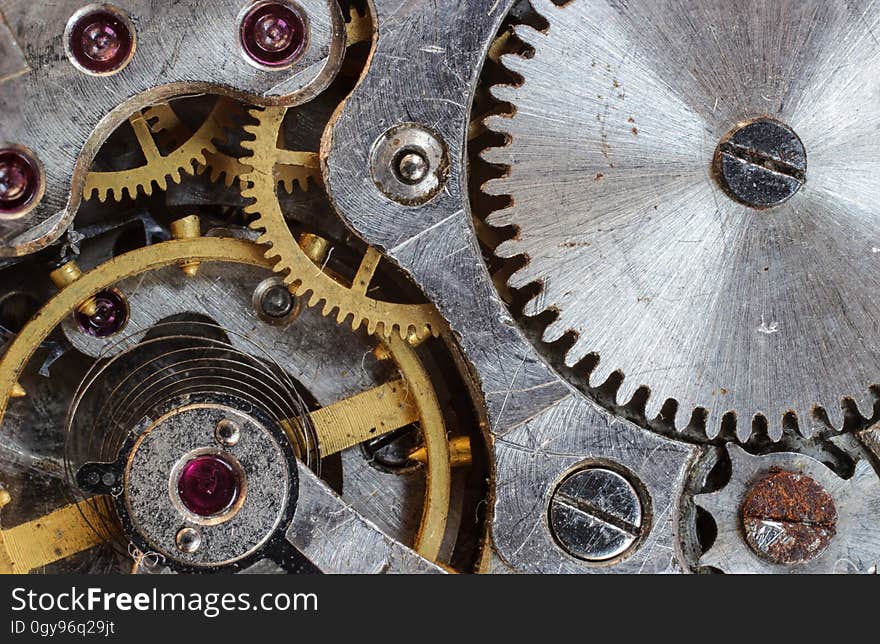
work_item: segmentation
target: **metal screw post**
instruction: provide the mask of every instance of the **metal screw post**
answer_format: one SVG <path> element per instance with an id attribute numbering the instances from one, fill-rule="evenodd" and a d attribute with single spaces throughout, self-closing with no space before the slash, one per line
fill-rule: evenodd
<path id="1" fill-rule="evenodd" d="M 406 123 L 391 128 L 379 137 L 374 144 L 371 154 L 371 174 L 378 189 L 390 199 L 407 206 L 418 206 L 432 199 L 444 186 L 449 174 L 449 158 L 447 149 L 437 133 L 417 124 Z"/>
<path id="2" fill-rule="evenodd" d="M 394 170 L 401 181 L 411 184 L 417 184 L 425 178 L 430 168 L 428 162 L 423 153 L 416 151 L 406 151 L 397 159 Z"/>
<path id="3" fill-rule="evenodd" d="M 642 505 L 637 492 L 631 483 L 617 472 L 605 468 L 589 467 L 572 474 L 561 483 L 552 495 L 549 512 L 550 525 L 557 542 L 568 554 L 588 562 L 601 562 L 619 557 L 631 549 L 642 534 Z"/>
<path id="4" fill-rule="evenodd" d="M 278 284 L 267 289 L 261 296 L 260 303 L 263 312 L 267 317 L 279 319 L 283 318 L 290 314 L 294 306 L 294 300 L 293 296 L 288 288 L 282 284 Z"/>
<path id="5" fill-rule="evenodd" d="M 185 553 L 192 553 L 198 550 L 201 545 L 202 538 L 200 534 L 195 528 L 186 527 L 179 530 L 176 536 L 176 543 L 179 550 Z"/>
<path id="6" fill-rule="evenodd" d="M 225 446 L 234 446 L 239 442 L 241 433 L 239 425 L 234 421 L 227 419 L 222 419 L 217 425 L 215 429 L 215 438 L 217 442 Z"/>

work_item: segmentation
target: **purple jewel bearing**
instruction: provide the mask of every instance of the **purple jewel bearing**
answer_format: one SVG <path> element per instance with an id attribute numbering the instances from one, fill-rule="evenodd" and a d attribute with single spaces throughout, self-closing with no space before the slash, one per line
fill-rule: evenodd
<path id="1" fill-rule="evenodd" d="M 88 335 L 101 338 L 110 336 L 118 332 L 125 325 L 128 315 L 128 306 L 120 294 L 113 290 L 107 290 L 99 293 L 95 296 L 95 313 L 89 316 L 77 310 L 75 317 L 80 330 Z"/>
<path id="2" fill-rule="evenodd" d="M 69 57 L 79 68 L 88 73 L 100 75 L 111 74 L 120 70 L 127 65 L 134 51 L 135 43 L 135 34 L 131 25 L 122 13 L 107 7 L 99 7 L 74 16 L 68 26 L 67 45 Z"/>
<path id="3" fill-rule="evenodd" d="M 25 211 L 34 201 L 40 190 L 40 171 L 36 161 L 26 153 L 14 147 L 0 149 L 0 216 L 14 217 Z"/>
<path id="4" fill-rule="evenodd" d="M 247 11 L 241 21 L 240 38 L 242 49 L 250 60 L 260 66 L 274 69 L 287 67 L 297 60 L 305 51 L 307 42 L 307 32 L 306 21 L 301 11 L 291 3 L 281 2 L 257 2 Z"/>

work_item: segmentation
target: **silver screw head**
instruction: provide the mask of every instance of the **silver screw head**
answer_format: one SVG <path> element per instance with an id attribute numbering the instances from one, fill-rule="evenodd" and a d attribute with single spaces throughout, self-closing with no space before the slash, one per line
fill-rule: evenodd
<path id="1" fill-rule="evenodd" d="M 599 467 L 587 467 L 573 473 L 563 480 L 552 494 L 549 509 L 550 527 L 557 544 L 570 555 L 581 560 L 594 563 L 604 562 L 621 557 L 633 548 L 643 533 L 643 518 L 642 503 L 634 486 L 622 475 L 612 470 Z"/>
<path id="2" fill-rule="evenodd" d="M 202 538 L 199 531 L 190 527 L 184 527 L 179 530 L 176 536 L 176 543 L 178 548 L 181 552 L 190 554 L 196 551 L 200 548 L 202 542 Z"/>
<path id="3" fill-rule="evenodd" d="M 388 198 L 406 206 L 415 207 L 428 202 L 442 189 L 449 177 L 449 155 L 445 144 L 437 133 L 423 126 L 412 123 L 404 123 L 391 128 L 377 138 L 371 152 L 371 174 L 376 187 Z"/>
<path id="4" fill-rule="evenodd" d="M 215 438 L 220 445 L 229 446 L 234 446 L 240 441 L 241 432 L 239 424 L 234 421 L 227 419 L 220 420 L 215 428 Z"/>
<path id="5" fill-rule="evenodd" d="M 423 153 L 413 150 L 409 150 L 400 155 L 396 162 L 395 171 L 401 180 L 407 183 L 416 184 L 423 180 L 427 175 L 430 168 L 428 162 Z"/>
<path id="6" fill-rule="evenodd" d="M 267 288 L 262 295 L 260 301 L 260 305 L 264 314 L 271 318 L 280 319 L 289 315 L 294 307 L 294 297 L 287 287 L 281 284 Z"/>
<path id="7" fill-rule="evenodd" d="M 264 280 L 255 287 L 252 301 L 256 314 L 262 321 L 274 326 L 288 326 L 298 317 L 301 306 L 297 297 L 292 293 L 287 285 L 278 277 L 271 277 Z"/>

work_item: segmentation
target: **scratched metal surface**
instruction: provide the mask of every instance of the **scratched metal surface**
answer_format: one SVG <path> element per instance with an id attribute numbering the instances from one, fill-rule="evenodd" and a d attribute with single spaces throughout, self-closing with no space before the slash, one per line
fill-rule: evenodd
<path id="1" fill-rule="evenodd" d="M 322 571 L 329 574 L 402 573 L 428 573 L 441 574 L 444 570 L 435 564 L 426 560 L 410 549 L 389 537 L 361 515 L 331 490 L 311 470 L 299 463 L 299 492 L 296 514 L 286 534 L 288 540 Z"/>
<path id="2" fill-rule="evenodd" d="M 494 463 L 494 486 L 490 516 L 492 552 L 486 558 L 491 572 L 563 572 L 570 573 L 676 572 L 710 564 L 735 569 L 749 565 L 751 554 L 738 551 L 723 560 L 710 558 L 694 563 L 693 554 L 684 553 L 679 532 L 684 521 L 680 505 L 685 497 L 688 478 L 699 458 L 707 452 L 697 446 L 657 435 L 626 420 L 615 417 L 563 379 L 552 367 L 544 354 L 524 336 L 492 283 L 476 240 L 467 196 L 466 141 L 471 104 L 487 49 L 515 0 L 476 0 L 465 2 L 450 0 L 375 0 L 374 7 L 378 22 L 378 38 L 369 71 L 325 134 L 323 170 L 331 199 L 348 225 L 368 242 L 382 248 L 414 278 L 446 318 L 473 370 L 477 392 L 485 401 Z M 709 178 L 703 177 L 687 193 L 682 169 L 698 155 L 687 144 L 672 137 L 659 112 L 669 105 L 645 95 L 648 89 L 624 89 L 627 96 L 641 100 L 647 115 L 644 122 L 629 123 L 629 113 L 620 132 L 594 125 L 595 111 L 574 110 L 573 105 L 577 94 L 558 92 L 559 80 L 585 81 L 575 89 L 590 92 L 593 81 L 609 85 L 637 84 L 648 71 L 632 71 L 640 60 L 657 73 L 679 69 L 685 89 L 716 80 L 687 72 L 707 52 L 696 50 L 693 59 L 676 57 L 674 47 L 661 47 L 655 39 L 633 37 L 621 25 L 600 12 L 613 5 L 623 16 L 632 18 L 656 9 L 658 3 L 604 3 L 599 0 L 576 0 L 563 10 L 542 1 L 535 4 L 545 12 L 572 11 L 579 21 L 567 37 L 581 43 L 601 16 L 608 18 L 609 34 L 594 33 L 583 47 L 547 45 L 544 54 L 566 54 L 564 64 L 552 70 L 554 115 L 562 120 L 575 118 L 578 114 L 588 120 L 590 127 L 577 120 L 568 123 L 567 145 L 547 151 L 543 146 L 553 143 L 552 135 L 534 143 L 526 152 L 531 164 L 549 164 L 529 187 L 553 202 L 532 207 L 529 224 L 540 225 L 560 202 L 567 206 L 566 212 L 553 215 L 558 219 L 570 211 L 578 214 L 577 190 L 585 190 L 583 181 L 572 187 L 550 180 L 563 167 L 562 177 L 572 174 L 578 163 L 605 162 L 603 136 L 634 158 L 637 152 L 657 156 L 659 148 L 668 156 L 671 150 L 684 150 L 674 164 L 663 158 L 647 172 L 622 162 L 620 171 L 639 187 L 631 192 L 619 186 L 602 202 L 603 190 L 614 181 L 595 181 L 597 172 L 588 177 L 590 190 L 596 190 L 597 202 L 624 208 L 650 203 L 661 193 L 682 201 L 683 195 L 705 190 Z M 811 259 L 808 274 L 819 280 L 833 277 L 820 271 L 836 258 L 842 262 L 834 274 L 868 281 L 862 296 L 840 307 L 844 316 L 851 305 L 869 309 L 864 293 L 872 293 L 870 254 L 857 258 L 861 264 L 854 268 L 854 260 L 833 255 L 846 243 L 870 244 L 870 202 L 865 195 L 875 175 L 867 130 L 877 125 L 871 118 L 860 120 L 850 131 L 856 117 L 834 119 L 824 139 L 816 133 L 822 121 L 820 108 L 824 105 L 843 111 L 842 85 L 854 81 L 850 71 L 844 67 L 839 76 L 828 76 L 827 60 L 816 56 L 812 67 L 801 59 L 790 61 L 812 71 L 815 83 L 824 78 L 828 89 L 812 102 L 818 114 L 791 124 L 807 142 L 811 167 L 843 168 L 852 171 L 844 179 L 828 180 L 823 184 L 809 175 L 804 195 L 810 199 L 824 184 L 827 198 L 816 202 L 827 207 L 828 221 L 803 223 L 804 209 L 793 211 L 792 222 L 782 222 L 764 244 L 744 240 L 744 231 L 731 226 L 736 217 L 708 216 L 710 222 L 725 234 L 706 237 L 724 242 L 704 259 L 724 266 L 735 261 L 735 249 L 750 248 L 756 253 L 771 254 L 786 245 L 799 250 L 793 259 L 770 264 L 771 273 Z M 557 547 L 550 532 L 547 519 L 549 499 L 555 485 L 578 465 L 609 463 L 624 471 L 642 496 L 646 528 L 635 548 L 617 561 L 592 565 L 569 557 Z M 366 497 L 359 502 L 345 502 L 301 466 L 300 506 L 286 536 L 323 570 L 341 572 L 389 571 L 434 572 L 439 570 L 389 536 L 390 517 L 383 514 L 368 519 L 373 504 Z M 369 158 L 374 141 L 391 126 L 408 122 L 420 123 L 439 133 L 450 153 L 449 183 L 434 199 L 419 207 L 402 206 L 384 197 L 370 178 Z M 807 21 L 830 15 L 831 35 L 806 35 L 796 30 L 780 30 L 783 45 L 798 34 L 824 42 L 835 51 L 831 37 L 836 36 L 838 48 L 848 34 L 861 47 L 868 31 L 845 32 L 846 12 L 859 4 L 833 5 L 805 2 L 796 4 L 797 15 Z M 781 342 L 780 347 L 799 357 L 792 365 L 819 365 L 827 377 L 844 372 L 843 368 L 829 360 L 810 363 L 812 347 L 796 343 L 774 308 L 754 328 L 761 342 Z M 874 518 L 878 495 L 876 475 L 864 460 L 857 463 L 851 485 L 860 490 L 856 496 L 829 480 L 827 487 L 842 499 L 852 499 L 853 510 Z M 801 302 L 798 332 L 825 319 L 816 307 L 829 299 L 811 285 L 816 283 L 789 278 L 782 287 L 791 302 Z M 734 540 L 737 536 L 736 514 L 742 485 L 749 479 L 745 468 L 735 468 L 732 482 L 720 493 L 725 500 L 718 507 L 722 537 Z M 732 273 L 721 287 L 701 269 L 689 271 L 715 289 L 725 289 L 744 301 L 737 304 L 749 312 L 757 297 L 745 291 L 751 280 L 757 280 L 760 297 L 768 297 L 768 277 Z M 605 322 L 617 331 L 630 320 L 620 312 L 628 312 L 640 322 L 645 316 L 631 306 L 607 312 L 600 307 L 613 305 L 607 302 L 581 307 L 584 315 L 606 315 Z M 859 197 L 853 222 L 830 206 L 840 191 L 850 190 Z M 863 546 L 875 549 L 874 541 L 860 537 L 871 523 L 858 516 L 852 520 L 860 523 L 841 546 L 851 552 Z M 537 118 L 545 135 L 559 134 L 547 114 L 547 107 L 536 104 L 519 112 L 523 118 Z M 853 380 L 874 365 L 869 342 L 847 366 Z M 591 48 L 610 60 L 617 51 L 628 51 L 630 58 L 615 59 L 611 69 L 584 63 L 583 50 Z M 581 219 L 570 220 L 562 242 L 550 240 L 550 259 L 556 261 L 571 248 L 558 246 L 577 232 Z M 834 157 L 843 145 L 870 162 L 853 170 Z M 860 66 L 875 65 L 873 44 L 858 51 L 846 51 Z M 702 126 L 699 153 L 713 149 L 726 130 L 717 135 Z M 659 255 L 669 261 L 660 268 L 672 267 L 673 261 L 694 260 L 692 251 L 685 244 L 672 255 Z M 698 369 L 680 375 L 676 392 L 694 387 L 702 371 Z M 552 24 L 545 36 L 530 35 L 538 43 L 539 55 L 529 64 L 542 65 L 540 45 L 559 37 Z M 568 266 L 564 269 L 576 274 L 578 288 L 590 293 L 598 287 Z M 735 118 L 737 107 L 712 103 L 712 113 L 724 112 L 727 117 Z M 679 15 L 671 10 L 658 18 L 656 27 L 659 32 Z M 752 65 L 770 81 L 778 76 L 766 60 L 760 65 Z M 824 143 L 825 165 L 821 154 L 815 159 L 808 146 L 813 139 Z M 875 82 L 869 78 L 857 88 L 857 98 L 876 90 Z M 723 26 L 733 28 L 739 34 L 750 25 L 748 16 Z M 649 242 L 654 238 L 639 229 L 640 234 L 627 237 L 628 243 Z M 795 467 L 807 467 L 803 456 L 790 454 L 773 458 L 793 460 Z M 700 2 L 699 8 L 725 11 L 728 3 Z M 874 4 L 862 6 L 869 27 L 873 24 Z M 699 101 L 690 95 L 691 102 L 680 109 L 689 114 L 697 109 Z M 873 327 L 851 325 L 851 339 Z M 604 118 L 621 115 L 627 108 L 610 108 Z M 862 236 L 856 239 L 843 226 L 855 225 Z M 382 485 L 371 479 L 364 489 L 371 493 Z M 663 342 L 665 330 L 654 331 L 650 339 Z M 756 109 L 767 101 L 755 99 L 754 103 L 742 103 Z M 780 382 L 781 391 L 791 391 L 792 383 Z M 734 90 L 724 85 L 717 89 L 733 96 Z M 737 79 L 752 86 L 754 78 L 741 77 Z M 610 104 L 621 97 L 602 96 Z M 765 364 L 777 353 L 764 353 Z M 652 46 L 656 49 L 654 58 L 645 54 Z M 669 178 L 669 184 L 656 181 L 657 176 Z M 782 94 L 769 93 L 775 104 Z M 670 10 L 683 5 L 670 2 L 666 3 Z M 795 108 L 786 101 L 779 110 Z M 627 265 L 617 255 L 613 264 Z M 795 7 L 785 1 L 772 6 Z M 789 379 L 800 387 L 806 380 Z M 579 100 L 598 101 L 589 94 Z M 586 18 L 576 12 L 593 10 Z M 746 547 L 741 539 L 735 545 L 741 550 Z M 560 191 L 569 201 L 564 201 L 553 191 Z M 606 78 L 603 74 L 616 72 L 621 75 Z M 870 564 L 872 554 L 859 560 Z M 853 319 L 866 325 L 871 322 L 857 317 Z M 851 395 L 857 395 L 857 390 L 834 395 Z M 812 297 L 795 299 L 807 291 Z M 654 86 L 663 85 L 658 78 L 653 78 Z M 736 46 L 745 48 L 746 37 Z M 821 336 L 825 352 L 828 340 Z M 703 17 L 712 25 L 710 13 Z M 654 175 L 654 182 L 642 175 Z M 692 222 L 683 231 L 691 232 Z M 803 291 L 807 284 L 815 290 Z M 652 255 L 655 265 L 662 262 Z M 560 77 L 560 69 L 569 75 Z M 841 290 L 848 298 L 852 293 Z M 721 509 L 730 515 L 725 519 Z"/>
<path id="3" fill-rule="evenodd" d="M 30 70 L 26 74 L 15 72 L 21 61 L 3 59 L 0 75 L 0 143 L 13 143 L 30 148 L 39 158 L 45 170 L 45 197 L 26 217 L 0 225 L 0 256 L 21 255 L 37 250 L 60 237 L 76 212 L 85 173 L 104 139 L 137 109 L 176 96 L 214 91 L 265 102 L 292 104 L 307 100 L 328 85 L 340 65 L 344 46 L 344 25 L 335 0 L 299 0 L 309 17 L 310 39 L 307 51 L 291 69 L 280 72 L 261 71 L 250 65 L 239 51 L 235 27 L 243 3 L 238 0 L 215 0 L 207 11 L 205 4 L 177 2 L 171 8 L 166 0 L 134 0 L 124 5 L 137 31 L 137 48 L 129 66 L 111 77 L 96 77 L 79 72 L 66 58 L 62 36 L 69 17 L 84 4 L 78 0 L 65 0 L 49 3 L 26 0 L 6 0 L 0 3 L 0 52 L 21 52 Z"/>
<path id="4" fill-rule="evenodd" d="M 509 174 L 484 186 L 487 193 L 512 196 L 512 205 L 489 216 L 492 226 L 517 226 L 518 234 L 495 250 L 500 257 L 527 256 L 528 262 L 509 279 L 514 288 L 537 282 L 541 290 L 525 307 L 526 316 L 557 310 L 560 315 L 544 329 L 543 340 L 553 343 L 571 330 L 578 335 L 564 358 L 568 367 L 595 353 L 600 361 L 589 377 L 591 386 L 602 385 L 615 370 L 625 375 L 616 402 L 626 405 L 641 385 L 650 389 L 646 416 L 654 418 L 668 398 L 678 402 L 677 427 L 686 427 L 695 408 L 707 409 L 706 433 L 716 437 L 724 413 L 735 412 L 739 439 L 750 437 L 754 415 L 764 415 L 775 441 L 782 436 L 784 414 L 794 411 L 803 435 L 812 433 L 814 406 L 823 407 L 835 429 L 843 427 L 842 399 L 852 397 L 864 417 L 872 417 L 874 399 L 868 388 L 878 383 L 880 315 L 880 243 L 878 109 L 880 46 L 874 35 L 880 21 L 880 5 L 874 2 L 778 1 L 716 2 L 576 0 L 561 8 L 548 0 L 533 3 L 550 24 L 545 34 L 523 25 L 516 34 L 535 49 L 535 56 L 506 55 L 502 63 L 525 80 L 520 87 L 497 86 L 493 95 L 516 106 L 513 117 L 490 117 L 489 128 L 510 135 L 510 144 L 484 153 L 488 161 L 511 166 Z M 766 115 L 784 122 L 799 135 L 807 150 L 806 184 L 789 202 L 767 210 L 754 210 L 729 198 L 712 175 L 712 163 L 719 141 L 739 123 Z"/>
<path id="5" fill-rule="evenodd" d="M 483 1 L 463 3 L 407 2 L 378 0 L 375 4 L 381 29 L 369 73 L 346 104 L 333 128 L 324 137 L 329 154 L 324 170 L 331 197 L 346 222 L 370 243 L 381 246 L 420 284 L 448 321 L 476 372 L 479 387 L 487 406 L 493 439 L 496 482 L 492 535 L 496 558 L 492 570 L 572 572 L 675 571 L 684 567 L 677 555 L 672 526 L 677 519 L 677 502 L 695 448 L 653 435 L 624 420 L 610 421 L 607 413 L 559 378 L 525 339 L 497 295 L 475 241 L 466 194 L 463 158 L 471 99 L 485 52 L 512 3 Z M 640 549 L 614 566 L 596 566 L 568 558 L 554 546 L 545 521 L 547 504 L 555 483 L 576 463 L 606 460 L 626 463 L 632 475 L 648 489 L 649 502 L 660 511 Z M 426 205 L 413 209 L 388 201 L 369 179 L 369 153 L 374 140 L 397 121 L 427 124 L 441 135 L 450 151 L 450 178 L 445 189 Z"/>
<path id="6" fill-rule="evenodd" d="M 66 319 L 61 327 L 73 347 L 85 355 L 106 358 L 136 346 L 155 325 L 172 316 L 184 314 L 205 316 L 225 331 L 232 347 L 263 360 L 271 347 L 271 357 L 297 382 L 302 384 L 318 404 L 324 407 L 398 377 L 387 361 L 378 361 L 369 338 L 324 317 L 318 309 L 304 307 L 290 326 L 265 325 L 259 318 L 252 303 L 252 294 L 261 282 L 273 274 L 268 269 L 208 262 L 200 266 L 196 276 L 186 276 L 176 265 L 118 282 L 116 287 L 126 298 L 130 314 L 124 337 L 97 338 L 80 333 L 73 318 Z M 414 542 L 419 527 L 420 509 L 424 499 L 423 473 L 419 470 L 409 475 L 388 473 L 371 466 L 360 447 L 342 453 L 342 485 L 345 502 L 395 540 L 405 544 Z M 18 421 L 26 418 L 17 416 L 4 423 L 4 432 L 28 434 Z"/>

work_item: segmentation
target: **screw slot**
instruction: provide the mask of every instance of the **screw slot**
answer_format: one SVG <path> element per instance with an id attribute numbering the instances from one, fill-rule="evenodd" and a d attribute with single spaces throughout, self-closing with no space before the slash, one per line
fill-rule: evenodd
<path id="1" fill-rule="evenodd" d="M 589 466 L 576 471 L 564 479 L 552 494 L 549 509 L 549 520 L 552 533 L 557 543 L 566 553 L 580 560 L 592 563 L 602 563 L 618 559 L 633 550 L 645 531 L 643 506 L 636 488 L 623 476 L 615 471 L 601 467 Z"/>
<path id="2" fill-rule="evenodd" d="M 838 516 L 833 498 L 822 486 L 813 479 L 803 474 L 785 471 L 773 471 L 754 483 L 746 494 L 741 507 L 741 515 L 746 541 L 755 553 L 772 563 L 784 565 L 794 565 L 806 563 L 820 556 L 826 549 L 837 532 Z"/>
<path id="3" fill-rule="evenodd" d="M 804 145 L 792 129 L 777 120 L 762 118 L 740 126 L 721 140 L 716 155 L 716 171 L 723 189 L 730 197 L 747 206 L 757 209 L 767 209 L 784 203 L 796 194 L 806 182 L 807 159 Z"/>

